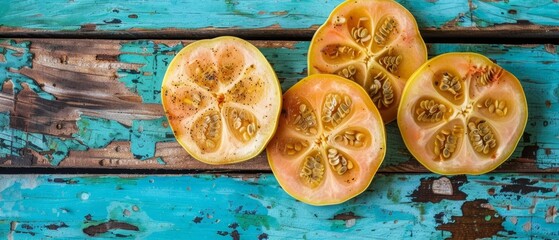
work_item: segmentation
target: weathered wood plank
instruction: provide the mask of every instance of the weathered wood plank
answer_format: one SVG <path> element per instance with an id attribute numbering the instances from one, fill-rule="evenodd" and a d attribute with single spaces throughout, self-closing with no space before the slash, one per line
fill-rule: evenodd
<path id="1" fill-rule="evenodd" d="M 0 117 L 0 162 L 5 166 L 44 166 L 110 168 L 138 168 L 236 170 L 269 170 L 265 156 L 261 154 L 255 160 L 242 164 L 219 166 L 209 166 L 198 162 L 189 157 L 175 141 L 163 115 L 160 104 L 159 87 L 168 62 L 188 41 L 147 41 L 35 39 L 31 40 L 0 40 L 0 54 L 6 61 L 0 63 L 0 81 L 5 82 L 0 99 L 3 103 Z M 559 139 L 557 123 L 559 111 L 559 80 L 556 73 L 559 63 L 556 45 L 537 45 L 433 44 L 428 46 L 430 56 L 453 51 L 470 51 L 483 53 L 520 78 L 527 95 L 530 113 L 529 121 L 524 137 L 511 159 L 496 171 L 531 172 L 559 170 Z M 285 91 L 306 74 L 306 54 L 309 42 L 279 41 L 254 41 L 274 67 Z M 389 152 L 381 171 L 398 172 L 407 171 L 426 172 L 411 156 L 403 144 L 396 124 L 392 123 L 387 126 Z"/>
<path id="2" fill-rule="evenodd" d="M 408 174 L 377 175 L 369 189 L 359 196 L 345 203 L 336 206 L 314 207 L 294 200 L 282 190 L 272 175 L 265 174 L 244 177 L 204 175 L 160 176 L 98 176 L 46 175 L 0 176 L 0 234 L 11 239 L 46 238 L 82 239 L 90 236 L 108 238 L 126 238 L 173 239 L 188 236 L 192 238 L 231 239 L 328 239 L 332 238 L 373 239 L 402 239 L 406 238 L 429 239 L 519 238 L 524 239 L 553 239 L 559 237 L 559 224 L 556 218 L 559 205 L 557 189 L 559 175 L 533 174 L 529 175 L 509 174 L 489 174 L 481 176 L 461 176 L 449 177 L 427 174 L 412 175 Z"/>
<path id="3" fill-rule="evenodd" d="M 93 0 L 65 1 L 46 0 L 39 2 L 28 0 L 6 0 L 0 7 L 0 31 L 3 36 L 20 37 L 50 34 L 50 36 L 80 36 L 84 37 L 105 36 L 156 38 L 181 38 L 207 37 L 226 34 L 271 39 L 281 37 L 301 37 L 310 38 L 318 26 L 324 22 L 331 10 L 342 1 L 294 1 L 286 0 L 276 1 L 272 4 L 256 0 L 204 1 L 189 0 L 139 1 L 97 1 Z M 464 37 L 468 38 L 486 36 L 505 38 L 532 37 L 557 37 L 559 28 L 559 2 L 552 0 L 540 0 L 528 1 L 520 0 L 498 1 L 474 0 L 446 1 L 419 1 L 397 0 L 415 15 L 424 36 L 431 37 Z"/>

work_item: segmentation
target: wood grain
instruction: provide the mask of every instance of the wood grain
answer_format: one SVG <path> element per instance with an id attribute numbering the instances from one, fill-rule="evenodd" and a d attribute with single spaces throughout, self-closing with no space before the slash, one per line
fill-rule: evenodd
<path id="1" fill-rule="evenodd" d="M 213 37 L 221 35 L 234 35 L 246 38 L 271 39 L 310 39 L 316 30 L 327 18 L 330 13 L 341 1 L 293 1 L 283 0 L 268 4 L 257 0 L 207 1 L 203 3 L 193 0 L 166 0 L 154 2 L 134 0 L 135 1 L 118 2 L 87 0 L 65 2 L 65 1 L 46 0 L 39 3 L 29 0 L 7 0 L 0 8 L 0 35 L 4 37 L 43 37 L 58 38 L 62 37 L 83 38 L 187 38 L 192 39 Z M 516 38 L 535 38 L 556 39 L 559 35 L 558 2 L 551 0 L 536 0 L 527 2 L 523 0 L 495 1 L 477 0 L 443 1 L 417 1 L 399 0 L 416 18 L 423 35 L 428 38 L 465 39 L 474 40 L 481 37 L 495 37 L 503 39 Z"/>
<path id="2" fill-rule="evenodd" d="M 342 204 L 331 206 L 315 207 L 297 201 L 283 191 L 272 175 L 198 175 L 153 176 L 136 175 L 124 176 L 34 175 L 0 176 L 0 219 L 0 234 L 10 239 L 47 238 L 82 239 L 90 236 L 111 239 L 115 238 L 146 239 L 173 239 L 187 234 L 190 238 L 277 239 L 329 239 L 333 238 L 372 239 L 402 239 L 407 238 L 432 239 L 514 238 L 529 239 L 554 238 L 559 235 L 559 224 L 556 220 L 559 203 L 557 193 L 558 176 L 541 174 L 488 174 L 481 176 L 461 176 L 447 177 L 430 174 L 378 174 L 369 188 L 362 194 Z"/>
<path id="3" fill-rule="evenodd" d="M 168 40 L 143 40 L 135 41 L 113 40 L 22 39 L 0 41 L 0 47 L 12 50 L 4 54 L 8 60 L 0 70 L 0 74 L 8 74 L 27 81 L 14 96 L 13 78 L 4 78 L 6 83 L 0 99 L 6 103 L 2 112 L 4 121 L 0 136 L 3 146 L 0 161 L 7 167 L 11 166 L 97 168 L 170 169 L 229 171 L 242 170 L 269 171 L 267 160 L 263 154 L 243 164 L 216 166 L 206 165 L 192 159 L 175 141 L 162 113 L 159 96 L 159 87 L 168 62 L 183 46 L 192 41 Z M 470 51 L 484 54 L 517 76 L 521 81 L 527 96 L 530 114 L 525 134 L 512 157 L 497 171 L 508 172 L 544 172 L 557 171 L 559 164 L 558 158 L 559 142 L 556 131 L 559 108 L 559 80 L 556 75 L 559 59 L 555 45 L 443 44 L 430 44 L 429 49 L 430 56 L 453 51 Z M 306 75 L 306 57 L 308 41 L 253 41 L 273 65 L 284 91 Z M 388 147 L 387 157 L 382 166 L 381 172 L 427 172 L 411 156 L 402 142 L 396 123 L 391 123 L 387 125 Z M 18 55 L 31 57 L 23 60 Z"/>

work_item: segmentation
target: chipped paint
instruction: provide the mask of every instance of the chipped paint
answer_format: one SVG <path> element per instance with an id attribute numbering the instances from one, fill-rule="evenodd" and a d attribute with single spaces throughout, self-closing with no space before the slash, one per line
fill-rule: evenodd
<path id="1" fill-rule="evenodd" d="M 514 225 L 516 225 L 518 221 L 518 218 L 515 216 L 511 216 L 513 217 L 507 217 L 507 221 L 508 220 Z"/>
<path id="2" fill-rule="evenodd" d="M 257 0 L 237 1 L 215 1 L 202 3 L 192 0 L 171 1 L 166 0 L 155 3 L 145 2 L 138 2 L 124 6 L 118 3 L 110 2 L 101 2 L 93 0 L 82 0 L 69 3 L 65 2 L 48 2 L 30 5 L 18 0 L 8 0 L 0 9 L 0 25 L 6 27 L 57 31 L 112 31 L 138 29 L 147 30 L 176 29 L 174 30 L 235 28 L 250 29 L 272 28 L 276 27 L 286 29 L 310 29 L 322 24 L 329 14 L 341 1 L 324 1 L 319 4 L 314 2 L 300 1 L 294 2 L 284 1 L 279 4 L 267 4 Z M 457 1 L 433 4 L 432 2 L 398 0 L 416 16 L 418 23 L 421 27 L 439 27 L 460 13 L 468 12 L 467 1 Z M 461 22 L 461 26 L 467 26 L 472 25 L 468 22 Z M 435 17 L 428 12 L 441 13 Z M 493 16 L 493 18 L 488 19 L 503 20 Z"/>
<path id="3" fill-rule="evenodd" d="M 110 220 L 107 222 L 101 223 L 96 225 L 92 225 L 85 228 L 83 230 L 84 233 L 92 237 L 118 229 L 132 231 L 139 231 L 139 229 L 137 226 L 123 222 L 113 221 L 115 220 Z"/>
<path id="4" fill-rule="evenodd" d="M 138 159 L 147 159 L 155 156 L 155 149 L 158 142 L 174 141 L 171 130 L 167 127 L 162 126 L 166 120 L 162 118 L 151 120 L 134 120 L 132 126 L 128 127 L 113 120 L 102 119 L 83 116 L 76 122 L 78 132 L 74 134 L 72 139 L 61 138 L 43 134 L 35 133 L 29 133 L 9 127 L 10 117 L 8 113 L 0 113 L 0 162 L 11 160 L 13 165 L 32 165 L 37 163 L 29 162 L 20 163 L 18 159 L 24 159 L 23 153 L 33 158 L 32 154 L 22 150 L 28 149 L 37 153 L 49 161 L 52 165 L 56 166 L 67 157 L 70 151 L 84 151 L 88 149 L 100 149 L 106 147 L 111 141 L 131 141 L 131 153 Z M 165 164 L 161 158 L 160 164 Z"/>
<path id="5" fill-rule="evenodd" d="M 428 202 L 420 203 L 414 202 L 408 196 L 415 191 L 422 180 L 439 178 L 432 174 L 403 174 L 377 175 L 369 190 L 352 200 L 339 205 L 317 207 L 298 202 L 283 191 L 271 174 L 264 174 L 254 178 L 247 178 L 198 174 L 200 175 L 147 176 L 132 178 L 113 176 L 52 176 L 48 175 L 34 176 L 36 188 L 24 188 L 19 184 L 12 184 L 0 193 L 0 218 L 10 221 L 0 221 L 0 234 L 8 236 L 11 221 L 15 222 L 12 233 L 15 239 L 28 238 L 30 232 L 34 232 L 36 238 L 85 238 L 91 235 L 102 238 L 121 237 L 131 238 L 168 239 L 178 236 L 204 236 L 212 238 L 227 236 L 232 238 L 253 239 L 266 236 L 271 239 L 334 238 L 342 237 L 395 239 L 412 238 L 422 239 L 461 238 L 543 238 L 559 234 L 559 224 L 543 218 L 557 200 L 555 193 L 531 193 L 527 195 L 499 191 L 502 187 L 519 178 L 520 174 L 489 174 L 478 176 L 469 176 L 460 188 L 468 197 L 464 200 L 443 200 L 437 203 Z M 537 186 L 551 188 L 559 179 L 556 175 L 524 174 L 523 178 L 527 178 Z M 388 192 L 392 186 L 399 186 L 402 193 L 401 199 L 397 203 L 387 198 Z M 538 196 L 534 213 L 530 213 L 523 204 Z M 18 178 L 20 176 L 2 176 L 0 183 Z M 489 187 L 496 188 L 495 196 L 486 196 Z M 87 200 L 82 200 L 83 193 L 89 194 Z M 523 227 L 531 226 L 530 232 L 525 232 Z M 25 214 L 21 214 L 20 206 L 24 206 Z M 47 212 L 40 206 L 49 205 Z M 513 207 L 509 210 L 505 203 L 510 203 Z M 12 202 L 14 206 L 8 206 L 5 202 Z M 493 181 L 492 185 L 482 184 Z"/>
<path id="6" fill-rule="evenodd" d="M 522 227 L 524 231 L 528 232 L 532 230 L 532 223 L 530 222 L 526 222 Z"/>
<path id="7" fill-rule="evenodd" d="M 524 4 L 525 2 L 521 0 L 491 1 L 483 0 L 470 0 L 472 6 L 471 17 L 472 24 L 481 28 L 506 24 L 520 24 L 549 25 L 558 25 L 555 12 L 559 11 L 559 6 L 556 4 L 551 4 L 546 0 L 531 1 L 530 4 Z"/>
<path id="8" fill-rule="evenodd" d="M 533 180 L 526 178 L 513 178 L 515 179 L 511 179 L 512 184 L 509 184 L 502 187 L 500 191 L 503 192 L 511 192 L 521 194 L 526 194 L 535 192 L 544 193 L 553 192 L 552 188 L 537 187 L 533 185 L 538 184 L 538 180 Z"/>
<path id="9" fill-rule="evenodd" d="M 465 201 L 461 208 L 462 212 L 462 216 L 453 216 L 452 218 L 453 222 L 440 225 L 435 229 L 448 231 L 452 232 L 452 237 L 449 239 L 470 239 L 485 238 L 494 236 L 501 231 L 505 230 L 502 224 L 504 222 L 504 218 L 496 213 L 498 212 L 481 207 L 481 204 L 487 203 L 487 200 L 477 199 L 475 201 Z"/>
<path id="10" fill-rule="evenodd" d="M 33 55 L 30 51 L 31 42 L 27 41 L 19 42 L 7 39 L 0 39 L 0 54 L 4 61 L 0 61 L 0 91 L 1 91 L 4 83 L 11 80 L 13 87 L 13 94 L 16 95 L 24 89 L 24 84 L 33 91 L 40 97 L 49 100 L 54 100 L 55 98 L 53 95 L 47 92 L 43 91 L 39 83 L 18 71 L 24 68 L 32 68 Z"/>
<path id="11" fill-rule="evenodd" d="M 447 178 L 445 177 L 441 177 L 441 178 L 434 180 L 433 179 L 432 190 L 434 194 L 447 195 L 453 195 L 453 189 L 451 181 Z"/>
<path id="12" fill-rule="evenodd" d="M 436 203 L 442 201 L 443 199 L 454 200 L 462 200 L 466 199 L 467 195 L 459 189 L 469 180 L 463 175 L 458 176 L 454 176 L 449 178 L 445 177 L 441 177 L 437 178 L 433 177 L 420 180 L 420 185 L 410 196 L 414 202 L 429 202 Z M 434 184 L 436 180 L 438 183 Z"/>
<path id="13" fill-rule="evenodd" d="M 168 65 L 172 59 L 185 45 L 179 43 L 173 46 L 169 46 L 162 43 L 157 44 L 152 41 L 148 41 L 142 40 L 123 43 L 121 47 L 121 53 L 118 57 L 119 62 L 137 64 L 141 66 L 138 70 L 122 69 L 118 69 L 119 80 L 125 84 L 131 91 L 139 95 L 144 103 L 161 103 L 160 92 L 162 81 Z"/>
<path id="14" fill-rule="evenodd" d="M 0 193 L 6 189 L 14 186 L 14 184 L 19 184 L 20 189 L 33 189 L 37 187 L 38 186 L 37 179 L 38 175 L 28 175 L 22 176 L 18 178 L 9 177 L 5 175 L 0 175 Z"/>
<path id="15" fill-rule="evenodd" d="M 554 206 L 549 206 L 547 210 L 545 215 L 545 219 L 546 223 L 555 223 L 555 219 L 557 216 L 557 208 Z"/>
<path id="16" fill-rule="evenodd" d="M 530 113 L 525 134 L 511 158 L 522 159 L 522 161 L 535 161 L 534 165 L 540 169 L 548 169 L 559 168 L 559 150 L 558 133 L 548 130 L 558 128 L 556 118 L 559 111 L 559 98 L 557 92 L 559 88 L 548 76 L 556 76 L 556 70 L 559 66 L 559 55 L 546 53 L 547 45 L 527 45 L 519 46 L 493 44 L 432 44 L 429 48 L 429 55 L 432 56 L 451 51 L 470 51 L 483 53 L 513 73 L 520 79 L 527 94 Z M 108 122 L 111 131 L 102 132 L 103 118 L 89 116 L 89 120 L 98 122 L 92 133 L 82 132 L 65 139 L 41 134 L 34 134 L 33 144 L 46 144 L 46 147 L 24 148 L 25 140 L 21 140 L 22 145 L 11 145 L 0 148 L 1 163 L 9 161 L 13 165 L 27 166 L 32 165 L 42 156 L 55 166 L 65 158 L 70 151 L 83 151 L 82 148 L 96 149 L 105 147 L 108 141 L 130 141 L 132 154 L 139 159 L 145 159 L 156 156 L 156 144 L 160 142 L 174 141 L 170 134 L 171 130 L 164 126 L 156 126 L 160 122 L 164 122 L 163 117 L 147 120 L 132 120 L 126 123 Z M 115 59 L 138 67 L 133 70 L 119 69 L 118 80 L 124 83 L 132 92 L 136 92 L 145 104 L 160 104 L 158 89 L 168 61 L 183 45 L 180 41 L 120 41 L 120 52 Z M 309 42 L 289 42 L 270 46 L 261 41 L 256 43 L 273 66 L 282 84 L 282 89 L 286 90 L 306 75 L 306 58 Z M 418 169 L 416 163 L 402 142 L 397 124 L 393 122 L 386 125 L 387 139 L 387 151 L 394 153 L 387 156 L 383 164 L 383 169 L 399 171 L 410 168 Z M 11 143 L 12 130 L 19 135 L 18 130 L 5 128 L 2 142 Z M 134 130 L 136 125 L 149 125 L 152 130 L 144 133 Z M 83 114 L 76 124 L 82 124 L 88 116 Z M 23 154 L 29 149 L 40 154 Z M 542 104 L 542 99 L 549 99 L 549 105 Z M 79 139 L 86 141 L 81 144 Z M 61 150 L 50 153 L 55 149 Z M 12 155 L 12 159 L 6 158 Z"/>
<path id="17" fill-rule="evenodd" d="M 27 162 L 25 156 L 29 156 L 32 162 L 35 157 L 23 150 L 27 149 L 31 150 L 39 154 L 49 161 L 53 165 L 58 165 L 62 160 L 68 156 L 70 150 L 85 151 L 86 147 L 78 141 L 73 139 L 65 139 L 37 133 L 29 133 L 16 129 L 10 128 L 10 117 L 8 113 L 0 113 L 0 163 L 10 159 L 13 165 L 27 166 L 35 164 L 31 162 Z"/>

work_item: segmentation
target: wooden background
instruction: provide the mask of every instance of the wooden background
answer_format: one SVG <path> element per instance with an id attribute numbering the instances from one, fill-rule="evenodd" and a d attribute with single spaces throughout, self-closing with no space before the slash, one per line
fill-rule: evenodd
<path id="1" fill-rule="evenodd" d="M 395 123 L 387 124 L 388 154 L 370 188 L 362 195 L 344 204 L 326 207 L 312 207 L 296 201 L 283 192 L 271 173 L 264 154 L 242 164 L 211 166 L 193 160 L 175 141 L 163 114 L 158 91 L 167 65 L 180 49 L 196 39 L 233 35 L 248 39 L 261 50 L 273 66 L 285 90 L 306 75 L 306 55 L 312 34 L 340 1 L 270 1 L 248 0 L 207 1 L 179 0 L 145 1 L 47 0 L 41 1 L 5 0 L 0 7 L 0 235 L 12 239 L 39 238 L 133 238 L 165 239 L 192 236 L 216 239 L 341 238 L 400 238 L 417 237 L 424 239 L 520 238 L 559 239 L 559 225 L 557 221 L 559 169 L 559 60 L 557 49 L 559 42 L 559 1 L 555 0 L 439 0 L 399 0 L 415 16 L 428 46 L 430 57 L 453 51 L 470 51 L 484 54 L 518 77 L 526 91 L 530 115 L 524 135 L 511 159 L 493 172 L 479 176 L 440 176 L 426 171 L 406 150 Z"/>

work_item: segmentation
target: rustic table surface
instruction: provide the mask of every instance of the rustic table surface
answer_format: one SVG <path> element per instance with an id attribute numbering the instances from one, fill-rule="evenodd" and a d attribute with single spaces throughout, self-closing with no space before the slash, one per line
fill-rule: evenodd
<path id="1" fill-rule="evenodd" d="M 343 204 L 324 207 L 309 206 L 293 199 L 281 189 L 271 172 L 264 154 L 241 164 L 218 166 L 205 165 L 191 158 L 176 142 L 163 114 L 159 89 L 167 64 L 181 48 L 196 39 L 233 35 L 248 39 L 260 49 L 272 64 L 285 90 L 306 75 L 306 54 L 312 34 L 340 1 L 243 0 L 209 1 L 190 0 L 130 1 L 69 0 L 4 0 L 0 6 L 0 216 L 0 235 L 12 239 L 148 238 L 153 239 L 201 238 L 220 239 L 299 239 L 361 238 L 398 239 L 413 237 L 420 239 L 524 238 L 537 239 L 559 239 L 558 199 L 559 171 L 559 59 L 557 51 L 559 40 L 559 0 L 430 0 L 398 1 L 413 13 L 428 44 L 430 57 L 450 51 L 472 51 L 486 55 L 519 78 L 527 95 L 530 116 L 524 135 L 512 157 L 494 172 L 478 176 L 442 176 L 428 172 L 406 150 L 395 122 L 387 124 L 388 154 L 369 189 L 361 195 Z"/>

